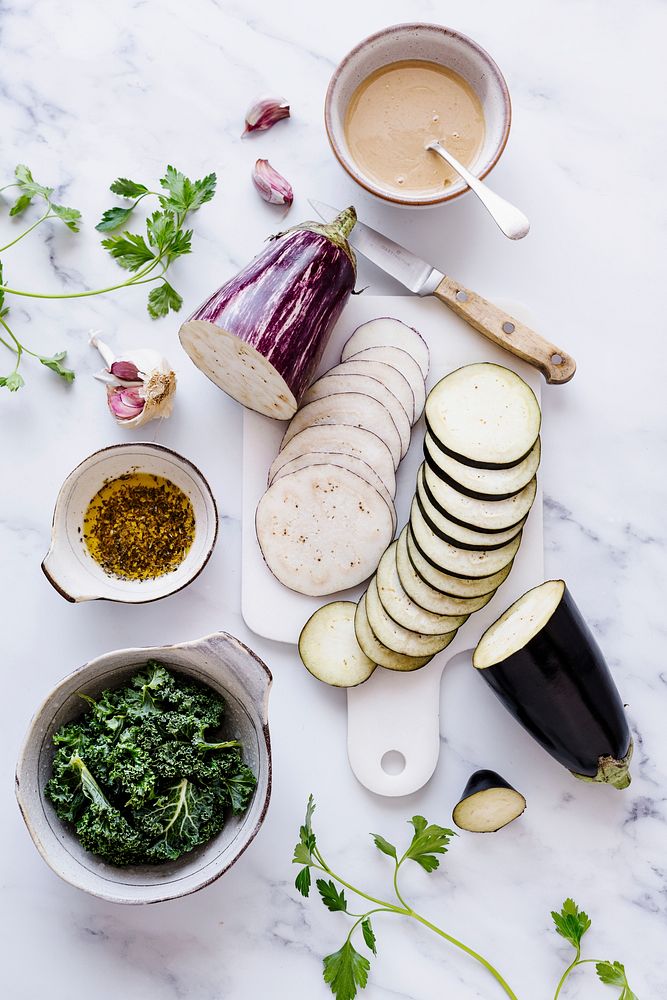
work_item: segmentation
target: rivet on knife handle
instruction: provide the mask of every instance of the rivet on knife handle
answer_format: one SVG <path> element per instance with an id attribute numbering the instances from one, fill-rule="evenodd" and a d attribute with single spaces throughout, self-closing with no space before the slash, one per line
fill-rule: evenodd
<path id="1" fill-rule="evenodd" d="M 568 382 L 575 374 L 576 364 L 573 358 L 562 349 L 547 341 L 534 331 L 502 310 L 449 277 L 445 277 L 436 288 L 433 294 L 463 319 L 496 344 L 540 370 L 548 383 L 559 384 Z"/>

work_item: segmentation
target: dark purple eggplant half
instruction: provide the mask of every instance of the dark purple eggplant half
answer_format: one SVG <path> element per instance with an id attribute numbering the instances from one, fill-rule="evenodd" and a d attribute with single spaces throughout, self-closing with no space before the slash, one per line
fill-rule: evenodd
<path id="1" fill-rule="evenodd" d="M 582 780 L 607 783 L 621 790 L 630 784 L 629 766 L 632 753 L 632 740 L 622 701 L 601 650 L 562 580 L 550 580 L 529 591 L 516 601 L 482 636 L 473 654 L 473 664 L 510 712 L 551 756 Z"/>
<path id="2" fill-rule="evenodd" d="M 274 237 L 263 252 L 201 305 L 181 327 L 179 334 L 182 346 L 200 370 L 232 397 L 251 409 L 278 419 L 289 419 L 294 415 L 303 394 L 311 382 L 334 325 L 354 288 L 356 273 L 355 258 L 346 238 L 356 222 L 356 211 L 350 206 L 329 225 L 307 222 Z"/>
<path id="3" fill-rule="evenodd" d="M 526 808 L 526 799 L 496 772 L 488 769 L 476 770 L 470 777 L 462 794 L 452 813 L 452 819 L 459 828 L 471 832 L 496 832 L 520 816 Z"/>

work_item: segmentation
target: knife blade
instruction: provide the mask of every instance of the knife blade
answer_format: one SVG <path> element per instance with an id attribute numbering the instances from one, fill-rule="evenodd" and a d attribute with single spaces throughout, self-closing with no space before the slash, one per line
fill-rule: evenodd
<path id="1" fill-rule="evenodd" d="M 571 356 L 501 309 L 449 276 L 444 274 L 409 250 L 358 220 L 347 238 L 352 247 L 377 266 L 400 282 L 411 292 L 420 296 L 432 295 L 492 342 L 539 369 L 548 383 L 563 384 L 572 378 L 576 370 L 576 363 Z M 309 200 L 311 207 L 326 222 L 334 221 L 340 210 L 316 200 Z"/>
<path id="2" fill-rule="evenodd" d="M 361 222 L 357 221 L 348 239 L 352 247 L 415 294 L 422 295 L 432 294 L 443 279 L 445 275 L 413 253 L 387 237 Z M 337 209 L 322 202 L 309 199 L 309 204 L 326 223 L 332 222 L 339 213 Z"/>

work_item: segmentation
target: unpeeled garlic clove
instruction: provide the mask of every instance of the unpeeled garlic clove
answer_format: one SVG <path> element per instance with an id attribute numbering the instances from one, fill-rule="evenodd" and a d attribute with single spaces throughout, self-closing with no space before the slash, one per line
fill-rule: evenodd
<path id="1" fill-rule="evenodd" d="M 267 130 L 279 121 L 290 116 L 290 108 L 288 102 L 281 98 L 266 97 L 258 100 L 247 110 L 245 118 L 245 128 L 242 136 L 257 131 Z"/>
<path id="2" fill-rule="evenodd" d="M 156 351 L 149 349 L 137 349 L 116 357 L 108 346 L 94 333 L 89 342 L 100 351 L 107 367 L 95 376 L 107 386 L 107 403 L 110 411 L 118 423 L 126 427 L 138 427 L 153 419 L 170 416 L 173 405 L 173 397 L 176 387 L 176 377 L 167 360 Z"/>
<path id="3" fill-rule="evenodd" d="M 261 197 L 270 204 L 291 206 L 293 199 L 293 190 L 288 181 L 271 166 L 267 159 L 258 159 L 253 169 L 253 181 Z"/>

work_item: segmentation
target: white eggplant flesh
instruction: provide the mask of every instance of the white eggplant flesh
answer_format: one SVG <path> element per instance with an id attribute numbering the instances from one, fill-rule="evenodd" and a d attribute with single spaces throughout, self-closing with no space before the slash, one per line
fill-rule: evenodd
<path id="1" fill-rule="evenodd" d="M 334 457 L 331 453 L 321 452 L 313 452 L 298 457 L 286 463 L 275 475 L 274 482 L 286 476 L 305 468 L 318 465 L 335 464 L 354 473 L 374 487 L 381 495 L 391 509 L 394 532 L 397 526 L 397 515 L 393 499 L 379 475 L 364 461 L 353 456 L 343 454 L 339 454 Z"/>
<path id="2" fill-rule="evenodd" d="M 413 631 L 398 624 L 388 615 L 380 601 L 376 579 L 372 578 L 366 593 L 366 612 L 371 629 L 381 643 L 394 651 L 410 656 L 431 656 L 446 648 L 456 635 L 455 628 L 441 635 L 429 635 Z"/>
<path id="3" fill-rule="evenodd" d="M 431 502 L 452 520 L 470 528 L 488 532 L 502 532 L 521 524 L 529 512 L 535 499 L 537 487 L 537 480 L 534 476 L 525 488 L 510 498 L 494 500 L 484 500 L 461 493 L 445 482 L 432 470 L 428 463 L 424 463 L 424 484 Z"/>
<path id="4" fill-rule="evenodd" d="M 368 322 L 357 328 L 343 348 L 342 359 L 344 361 L 366 349 L 379 346 L 392 346 L 403 350 L 412 356 L 419 365 L 425 379 L 430 369 L 430 357 L 427 344 L 418 332 L 398 319 L 387 317 L 382 317 Z"/>
<path id="5" fill-rule="evenodd" d="M 291 590 L 310 596 L 328 595 L 357 585 L 370 576 L 393 535 L 393 522 L 390 508 L 378 491 L 363 479 L 346 469 L 330 464 L 306 468 L 274 482 L 259 502 L 256 513 L 256 533 L 265 562 L 276 578 Z"/>
<path id="6" fill-rule="evenodd" d="M 440 508 L 435 505 L 424 481 L 424 464 L 418 472 L 417 483 L 417 501 L 423 516 L 433 531 L 450 544 L 460 547 L 480 550 L 498 548 L 510 541 L 519 533 L 525 522 L 525 518 L 516 525 L 501 532 L 487 532 L 474 528 L 469 528 L 458 523 L 445 515 Z"/>
<path id="7" fill-rule="evenodd" d="M 397 543 L 393 542 L 382 556 L 375 577 L 380 601 L 384 609 L 393 621 L 407 629 L 426 635 L 438 636 L 459 628 L 467 619 L 469 615 L 450 615 L 436 614 L 423 609 L 410 598 L 403 588 L 398 574 L 396 562 Z"/>
<path id="8" fill-rule="evenodd" d="M 495 590 L 477 597 L 466 598 L 450 596 L 437 590 L 420 577 L 413 565 L 408 552 L 408 529 L 406 525 L 398 538 L 396 552 L 396 567 L 403 590 L 414 603 L 425 610 L 437 615 L 469 615 L 482 608 L 494 597 Z"/>
<path id="9" fill-rule="evenodd" d="M 413 424 L 419 419 L 423 411 L 426 399 L 426 387 L 425 378 L 420 366 L 413 356 L 399 347 L 375 347 L 367 348 L 351 356 L 349 361 L 376 360 L 390 365 L 400 372 L 407 380 L 413 393 L 415 407 L 414 411 Z"/>
<path id="10" fill-rule="evenodd" d="M 429 393 L 425 409 L 426 422 L 432 436 L 443 450 L 464 464 L 492 468 L 512 466 L 524 460 L 535 444 L 540 431 L 541 415 L 539 404 L 533 391 L 521 377 L 511 370 L 492 363 L 478 363 L 459 368 L 442 379 Z"/>
<path id="11" fill-rule="evenodd" d="M 457 461 L 441 449 L 431 435 L 427 431 L 424 441 L 424 451 L 425 457 L 433 471 L 453 488 L 478 498 L 492 500 L 508 498 L 520 492 L 530 481 L 537 472 L 541 456 L 541 445 L 539 437 L 527 457 L 517 465 L 504 469 L 488 469 L 476 468 Z"/>
<path id="12" fill-rule="evenodd" d="M 364 594 L 358 603 L 354 623 L 356 637 L 359 644 L 365 654 L 378 665 L 388 669 L 403 672 L 410 672 L 426 665 L 431 660 L 432 656 L 413 657 L 398 653 L 388 648 L 381 643 L 374 634 L 369 624 L 366 609 L 366 594 Z"/>
<path id="13" fill-rule="evenodd" d="M 293 437 L 307 427 L 334 424 L 341 426 L 341 437 L 345 436 L 345 426 L 361 427 L 374 433 L 382 440 L 386 442 L 391 452 L 394 468 L 398 467 L 402 452 L 400 435 L 388 410 L 376 398 L 357 392 L 344 392 L 318 399 L 300 408 L 290 422 L 281 443 L 281 450 L 290 442 Z"/>
<path id="14" fill-rule="evenodd" d="M 360 393 L 375 399 L 385 407 L 394 423 L 400 439 L 400 457 L 403 458 L 409 448 L 411 435 L 411 424 L 398 398 L 378 379 L 367 374 L 341 373 L 327 373 L 317 380 L 306 390 L 302 401 L 303 405 L 321 399 L 342 393 Z"/>
<path id="15" fill-rule="evenodd" d="M 392 498 L 396 495 L 396 485 L 395 470 L 392 455 L 386 443 L 376 434 L 364 428 L 346 425 L 325 424 L 308 427 L 297 434 L 283 447 L 274 460 L 269 470 L 268 480 L 269 486 L 283 466 L 294 459 L 314 452 L 347 455 L 363 460 L 376 471 L 384 483 Z M 336 458 L 330 460 L 335 464 Z"/>
<path id="16" fill-rule="evenodd" d="M 471 598 L 484 596 L 489 594 L 493 595 L 499 586 L 504 582 L 511 570 L 512 563 L 495 573 L 480 577 L 461 577 L 442 570 L 432 564 L 419 549 L 415 541 L 411 528 L 408 527 L 406 539 L 409 558 L 419 576 L 432 587 L 442 593 L 457 597 Z"/>
<path id="17" fill-rule="evenodd" d="M 307 670 L 320 681 L 336 687 L 354 687 L 366 681 L 376 668 L 375 662 L 367 657 L 358 644 L 354 626 L 356 607 L 354 602 L 336 601 L 319 608 L 306 623 L 300 634 L 298 645 L 300 657 Z"/>
<path id="18" fill-rule="evenodd" d="M 489 550 L 477 550 L 463 549 L 444 541 L 429 527 L 420 510 L 416 498 L 412 502 L 410 517 L 410 524 L 413 536 L 417 546 L 424 556 L 436 567 L 446 572 L 466 578 L 473 578 L 487 576 L 496 573 L 512 562 L 520 545 L 521 533 L 501 548 Z"/>
<path id="19" fill-rule="evenodd" d="M 351 361 L 364 361 L 369 360 L 382 362 L 390 365 L 404 376 L 408 382 L 412 391 L 414 399 L 414 410 L 413 425 L 420 418 L 425 404 L 426 396 L 426 388 L 424 375 L 419 365 L 411 355 L 402 349 L 394 347 L 376 347 L 365 349 L 350 357 Z"/>
<path id="20" fill-rule="evenodd" d="M 367 375 L 381 382 L 398 399 L 411 427 L 415 419 L 415 400 L 413 391 L 405 375 L 390 364 L 377 360 L 352 358 L 329 370 L 326 375 Z"/>
<path id="21" fill-rule="evenodd" d="M 484 769 L 476 771 L 469 779 L 463 793 L 452 814 L 453 821 L 459 828 L 471 832 L 487 833 L 498 831 L 522 815 L 526 808 L 526 801 L 523 795 L 515 789 L 496 772 Z"/>

